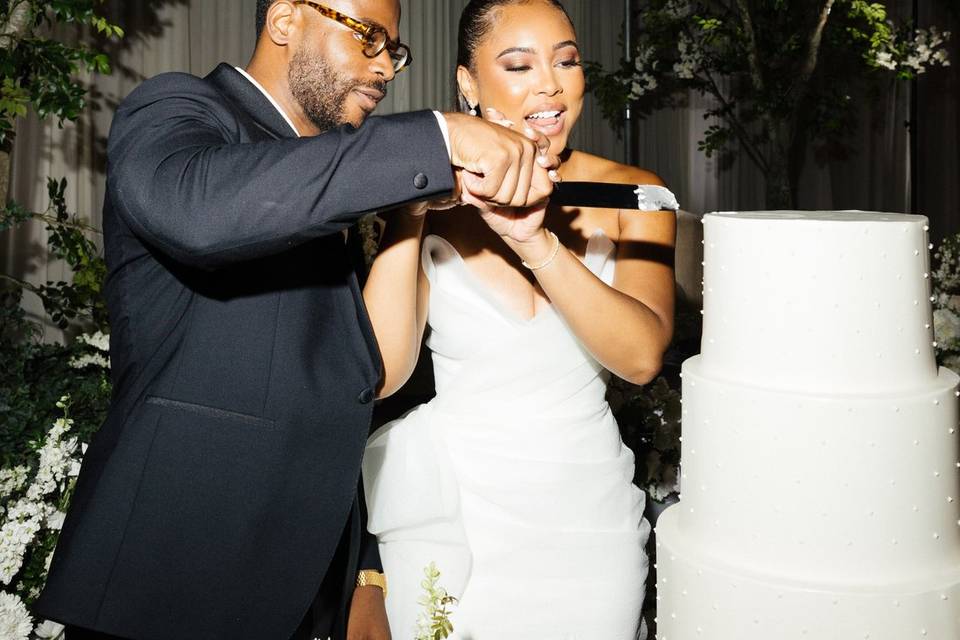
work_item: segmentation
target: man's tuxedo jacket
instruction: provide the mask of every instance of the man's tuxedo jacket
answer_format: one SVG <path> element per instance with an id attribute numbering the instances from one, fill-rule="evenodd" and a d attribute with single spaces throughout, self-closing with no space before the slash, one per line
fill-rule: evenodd
<path id="1" fill-rule="evenodd" d="M 89 448 L 38 611 L 51 619 L 138 640 L 288 639 L 313 600 L 346 526 L 353 570 L 360 550 L 375 554 L 375 542 L 363 541 L 357 519 L 359 473 L 382 364 L 341 232 L 367 212 L 447 194 L 454 188 L 448 152 L 434 114 L 425 112 L 370 119 L 364 124 L 300 140 L 269 100 L 234 68 L 222 64 L 206 78 L 169 73 L 143 83 L 118 108 L 109 137 L 104 229 L 114 397 L 106 421 Z"/>

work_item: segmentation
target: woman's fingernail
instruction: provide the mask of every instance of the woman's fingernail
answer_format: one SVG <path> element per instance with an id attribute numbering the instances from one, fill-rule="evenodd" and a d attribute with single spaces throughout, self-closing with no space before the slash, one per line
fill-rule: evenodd
<path id="1" fill-rule="evenodd" d="M 550 162 L 549 158 L 544 155 L 537 155 L 537 161 L 540 166 L 546 168 L 549 166 Z"/>
<path id="2" fill-rule="evenodd" d="M 548 177 L 554 182 L 560 182 L 561 180 L 559 173 L 555 170 L 549 170 L 548 173 Z"/>

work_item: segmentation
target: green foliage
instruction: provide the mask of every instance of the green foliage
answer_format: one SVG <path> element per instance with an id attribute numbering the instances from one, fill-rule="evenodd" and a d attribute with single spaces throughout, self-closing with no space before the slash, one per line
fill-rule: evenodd
<path id="1" fill-rule="evenodd" d="M 76 436 L 87 443 L 104 420 L 111 393 L 108 369 L 97 362 L 105 355 L 100 349 L 82 340 L 73 341 L 67 345 L 41 343 L 35 325 L 28 320 L 19 304 L 19 292 L 0 291 L 0 360 L 5 364 L 0 369 L 0 468 L 26 464 L 34 452 L 32 443 L 42 440 L 43 434 L 57 416 L 56 402 L 64 395 L 71 395 Z M 95 360 L 83 366 L 81 362 Z"/>
<path id="2" fill-rule="evenodd" d="M 64 329 L 77 322 L 101 331 L 107 331 L 107 312 L 101 289 L 106 273 L 106 266 L 97 246 L 86 234 L 97 231 L 85 223 L 79 215 L 68 212 L 65 200 L 66 180 L 48 179 L 48 194 L 51 202 L 46 212 L 31 212 L 14 202 L 0 210 L 0 232 L 33 219 L 46 223 L 50 251 L 53 256 L 65 260 L 75 274 L 71 283 L 63 281 L 51 282 L 38 286 L 4 276 L 8 283 L 39 296 L 47 312 L 55 324 Z"/>
<path id="3" fill-rule="evenodd" d="M 444 588 L 439 585 L 440 572 L 432 561 L 424 570 L 425 578 L 420 584 L 424 592 L 418 602 L 423 608 L 418 624 L 418 632 L 414 640 L 443 640 L 449 637 L 453 630 L 453 626 L 449 618 L 451 613 L 448 609 L 449 605 L 456 603 L 456 598 L 449 596 Z"/>
<path id="4" fill-rule="evenodd" d="M 643 117 L 662 108 L 681 105 L 689 90 L 715 97 L 717 105 L 704 115 L 712 122 L 698 148 L 708 156 L 736 150 L 748 156 L 766 176 L 769 182 L 796 178 L 796 159 L 805 156 L 800 152 L 808 142 L 846 154 L 852 150 L 844 145 L 857 117 L 859 104 L 850 96 L 877 89 L 884 74 L 908 80 L 934 66 L 949 64 L 943 45 L 950 36 L 934 29 L 919 30 L 910 24 L 892 24 L 884 4 L 862 0 L 835 0 L 830 12 L 824 12 L 828 0 L 813 2 L 787 2 L 783 0 L 641 0 L 636 19 L 639 29 L 634 49 L 618 68 L 608 72 L 595 63 L 585 65 L 589 85 L 607 119 L 619 129 L 628 103 Z M 769 195 L 785 191 L 779 186 Z"/>
<path id="5" fill-rule="evenodd" d="M 82 43 L 66 44 L 48 37 L 50 30 L 58 24 L 72 25 L 80 29 L 89 28 L 108 38 L 121 38 L 124 31 L 98 14 L 96 10 L 104 0 L 11 0 L 0 16 L 0 24 L 8 26 L 17 6 L 27 2 L 30 17 L 21 30 L 0 41 L 0 72 L 3 78 L 3 84 L 0 90 L 0 146 L 8 144 L 13 133 L 15 119 L 26 115 L 28 106 L 32 107 L 40 118 L 56 117 L 60 123 L 77 119 L 86 105 L 87 90 L 75 77 L 82 71 L 108 74 L 111 70 L 108 57 L 101 52 Z"/>

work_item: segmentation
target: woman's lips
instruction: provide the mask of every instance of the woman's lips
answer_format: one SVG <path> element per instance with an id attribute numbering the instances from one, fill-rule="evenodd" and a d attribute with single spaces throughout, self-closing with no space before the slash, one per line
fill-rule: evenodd
<path id="1" fill-rule="evenodd" d="M 525 122 L 532 128 L 548 137 L 560 134 L 564 130 L 565 116 L 565 112 L 560 112 L 559 115 L 550 117 L 529 117 L 525 118 Z"/>

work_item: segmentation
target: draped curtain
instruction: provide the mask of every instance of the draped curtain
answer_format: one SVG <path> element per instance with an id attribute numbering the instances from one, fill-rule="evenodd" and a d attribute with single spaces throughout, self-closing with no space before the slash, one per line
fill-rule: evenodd
<path id="1" fill-rule="evenodd" d="M 109 0 L 107 15 L 127 31 L 127 37 L 110 50 L 115 69 L 113 75 L 89 77 L 94 102 L 78 123 L 59 128 L 56 123 L 26 119 L 19 124 L 12 166 L 11 197 L 37 211 L 47 207 L 46 176 L 68 178 L 67 204 L 98 227 L 104 192 L 106 138 L 115 105 L 144 79 L 169 70 L 204 75 L 222 61 L 244 66 L 253 52 L 256 0 Z M 920 211 L 931 217 L 935 238 L 960 230 L 960 204 L 957 193 L 960 180 L 960 148 L 957 144 L 960 55 L 955 39 L 951 53 L 955 66 L 926 75 L 917 86 L 920 117 L 915 127 L 919 166 L 910 171 L 908 121 L 912 87 L 895 84 L 864 108 L 855 136 L 859 152 L 853 158 L 822 165 L 811 155 L 801 180 L 800 208 L 853 208 L 908 212 L 914 199 Z M 658 173 L 677 194 L 684 209 L 694 212 L 763 208 L 763 178 L 744 155 L 735 153 L 732 167 L 699 153 L 697 144 L 710 122 L 702 116 L 712 105 L 709 97 L 690 95 L 686 107 L 657 113 L 637 124 L 637 164 Z M 401 38 L 413 46 L 415 65 L 394 81 L 378 112 L 383 114 L 425 108 L 452 109 L 457 21 L 468 0 L 402 0 Z M 622 54 L 620 38 L 624 15 L 623 0 L 565 0 L 586 58 L 612 68 Z M 61 262 L 46 259 L 46 232 L 40 224 L 0 236 L 0 269 L 33 282 L 65 279 L 69 275 Z M 570 142 L 574 147 L 622 162 L 625 156 L 623 143 L 604 121 L 591 96 Z M 958 32 L 955 16 L 928 1 L 921 3 L 920 25 L 933 24 Z M 912 0 L 889 2 L 897 15 L 910 15 Z M 40 318 L 37 301 L 25 296 L 25 307 Z"/>

